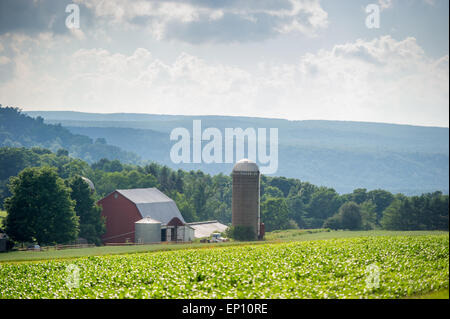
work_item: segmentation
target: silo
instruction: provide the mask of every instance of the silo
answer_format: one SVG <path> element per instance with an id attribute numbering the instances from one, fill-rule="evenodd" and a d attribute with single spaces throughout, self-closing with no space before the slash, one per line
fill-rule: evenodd
<path id="1" fill-rule="evenodd" d="M 147 217 L 135 222 L 135 242 L 144 244 L 161 242 L 161 222 L 152 219 Z"/>
<path id="2" fill-rule="evenodd" d="M 83 181 L 87 183 L 90 189 L 91 193 L 94 193 L 95 192 L 95 188 L 93 182 L 89 179 L 85 177 L 81 176 L 81 177 L 83 180 Z"/>
<path id="3" fill-rule="evenodd" d="M 256 163 L 247 159 L 242 159 L 235 164 L 232 173 L 232 180 L 233 184 L 232 189 L 232 226 L 244 226 L 249 227 L 254 231 L 255 237 L 254 239 L 257 239 L 259 235 L 260 213 L 260 172 Z"/>

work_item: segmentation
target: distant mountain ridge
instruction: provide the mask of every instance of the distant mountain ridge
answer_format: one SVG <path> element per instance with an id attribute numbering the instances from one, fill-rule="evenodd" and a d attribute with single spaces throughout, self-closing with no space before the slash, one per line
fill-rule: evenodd
<path id="1" fill-rule="evenodd" d="M 448 193 L 449 164 L 449 129 L 445 128 L 363 122 L 319 121 L 290 121 L 286 120 L 248 117 L 135 114 L 124 113 L 102 114 L 65 111 L 24 111 L 32 117 L 42 116 L 46 123 L 59 123 L 75 134 L 86 135 L 93 139 L 105 138 L 107 143 L 137 154 L 144 160 L 150 160 L 165 164 L 172 168 L 199 169 L 207 173 L 230 173 L 233 164 L 174 164 L 170 159 L 170 149 L 175 142 L 169 139 L 170 132 L 177 127 L 183 127 L 192 132 L 192 120 L 202 119 L 202 128 L 215 127 L 222 131 L 226 128 L 279 128 L 279 169 L 275 175 L 296 178 L 316 184 L 335 188 L 340 193 L 350 192 L 356 188 L 376 189 L 380 188 L 412 195 L 438 190 Z"/>
<path id="2" fill-rule="evenodd" d="M 199 116 L 177 115 L 165 115 L 126 113 L 113 113 L 109 114 L 93 113 L 86 113 L 71 111 L 23 111 L 33 117 L 41 116 L 49 123 L 60 123 L 65 126 L 80 127 L 116 127 L 140 129 L 150 129 L 157 131 L 169 133 L 174 127 L 192 127 L 192 119 L 201 119 L 203 127 L 215 127 L 222 129 L 229 127 L 276 127 L 283 129 L 281 139 L 298 142 L 304 145 L 318 145 L 312 142 L 320 142 L 320 145 L 329 145 L 334 147 L 337 140 L 344 138 L 346 143 L 340 143 L 347 146 L 349 137 L 354 139 L 350 146 L 354 148 L 354 142 L 358 142 L 360 146 L 367 147 L 370 138 L 375 138 L 377 143 L 383 142 L 382 147 L 391 144 L 392 148 L 396 149 L 400 146 L 408 149 L 414 153 L 419 145 L 421 152 L 424 148 L 427 152 L 449 154 L 448 128 L 365 122 L 337 121 L 314 120 L 296 121 L 251 117 L 229 116 Z M 332 139 L 333 143 L 326 143 L 325 139 Z M 408 143 L 403 143 L 413 141 L 412 146 L 408 148 Z"/>
<path id="3" fill-rule="evenodd" d="M 17 108 L 3 107 L 0 106 L 0 146 L 19 147 L 24 147 L 28 148 L 35 147 L 41 147 L 56 151 L 60 149 L 64 149 L 69 152 L 72 156 L 83 159 L 90 163 L 97 161 L 104 157 L 108 157 L 111 159 L 118 159 L 126 163 L 134 163 L 140 159 L 137 155 L 123 150 L 119 147 L 106 144 L 105 140 L 94 140 L 87 136 L 78 134 L 74 134 L 59 124 L 50 124 L 44 123 L 44 119 L 38 116 L 34 118 L 22 113 Z"/>

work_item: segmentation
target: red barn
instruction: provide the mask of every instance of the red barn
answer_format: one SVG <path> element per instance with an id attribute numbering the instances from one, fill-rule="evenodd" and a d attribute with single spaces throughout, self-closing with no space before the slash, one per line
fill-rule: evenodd
<path id="1" fill-rule="evenodd" d="M 168 197 L 156 188 L 145 188 L 139 189 L 116 190 L 97 202 L 102 208 L 102 214 L 106 219 L 106 232 L 102 237 L 103 243 L 116 243 L 133 242 L 135 239 L 135 222 L 145 218 L 149 218 L 153 220 L 161 222 L 162 226 L 168 225 L 170 221 L 176 218 L 184 224 L 185 222 L 174 201 Z"/>

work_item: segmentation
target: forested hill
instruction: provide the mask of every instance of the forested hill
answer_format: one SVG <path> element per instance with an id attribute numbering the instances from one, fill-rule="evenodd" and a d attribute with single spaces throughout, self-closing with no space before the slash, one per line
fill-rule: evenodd
<path id="1" fill-rule="evenodd" d="M 169 140 L 169 133 L 176 127 L 186 128 L 192 133 L 192 120 L 202 120 L 202 129 L 210 127 L 218 128 L 223 133 L 226 128 L 278 128 L 279 140 L 279 161 L 278 170 L 275 176 L 284 176 L 334 188 L 340 193 L 348 193 L 357 188 L 381 189 L 412 195 L 438 190 L 448 193 L 449 187 L 449 129 L 445 128 L 375 123 L 328 121 L 292 121 L 277 119 L 219 116 L 195 116 L 136 114 L 119 113 L 115 114 L 101 114 L 59 111 L 37 111 L 26 113 L 32 116 L 42 116 L 47 123 L 60 123 L 73 133 L 87 135 L 93 139 L 105 138 L 108 143 L 137 154 L 144 160 L 152 160 L 175 169 L 195 170 L 199 169 L 210 174 L 224 173 L 229 175 L 233 164 L 174 164 L 170 159 L 170 149 L 175 142 Z"/>
<path id="2" fill-rule="evenodd" d="M 266 231 L 294 228 L 370 229 L 417 230 L 448 230 L 448 196 L 438 192 L 409 197 L 399 194 L 394 194 L 381 189 L 369 191 L 365 189 L 356 189 L 351 193 L 340 195 L 333 188 L 320 187 L 295 179 L 288 179 L 284 177 L 269 177 L 262 174 L 260 184 L 261 220 L 265 225 Z M 50 166 L 54 168 L 58 175 L 69 183 L 77 176 L 87 176 L 95 186 L 95 196 L 97 200 L 116 189 L 156 187 L 175 201 L 185 220 L 189 222 L 194 221 L 217 220 L 226 224 L 231 223 L 232 199 L 232 176 L 220 174 L 212 176 L 199 171 L 174 170 L 156 163 L 138 166 L 104 159 L 90 165 L 84 161 L 72 158 L 60 152 L 56 153 L 40 148 L 20 148 L 0 147 L 0 204 L 11 194 L 7 187 L 8 179 L 17 175 L 25 168 Z"/>
<path id="3" fill-rule="evenodd" d="M 87 136 L 73 133 L 59 124 L 46 124 L 42 117 L 33 118 L 21 112 L 18 108 L 4 107 L 0 106 L 0 146 L 19 147 L 43 147 L 55 151 L 62 149 L 68 150 L 71 156 L 86 160 L 89 164 L 99 160 L 102 158 L 117 159 L 125 163 L 137 163 L 140 157 L 135 154 L 122 150 L 119 146 L 108 145 L 104 139 L 93 139 Z"/>

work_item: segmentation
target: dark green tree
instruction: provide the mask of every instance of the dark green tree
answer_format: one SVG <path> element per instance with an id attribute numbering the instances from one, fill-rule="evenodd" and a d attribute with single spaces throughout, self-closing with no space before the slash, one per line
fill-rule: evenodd
<path id="1" fill-rule="evenodd" d="M 323 228 L 329 228 L 335 230 L 341 229 L 342 228 L 340 215 L 338 214 L 336 214 L 328 218 L 324 221 Z"/>
<path id="2" fill-rule="evenodd" d="M 272 198 L 268 197 L 261 205 L 261 220 L 265 225 L 265 231 L 269 231 L 287 229 L 289 228 L 289 209 L 285 199 L 283 198 Z"/>
<path id="3" fill-rule="evenodd" d="M 208 193 L 207 188 L 205 184 L 201 179 L 200 181 L 196 183 L 196 185 L 194 189 L 193 197 L 192 198 L 196 214 L 200 219 L 201 220 L 205 220 L 207 219 L 207 215 L 208 213 L 206 209 L 207 197 L 208 199 Z"/>
<path id="4" fill-rule="evenodd" d="M 20 172 L 18 176 L 12 178 L 9 186 L 12 196 L 5 200 L 5 207 L 8 213 L 5 224 L 6 232 L 13 240 L 21 242 L 36 242 L 42 245 L 60 243 L 67 243 L 76 239 L 79 231 L 79 222 L 74 210 L 75 203 L 70 198 L 70 189 L 65 185 L 63 180 L 57 174 L 56 169 L 48 167 L 41 168 L 27 168 Z"/>
<path id="5" fill-rule="evenodd" d="M 383 211 L 392 203 L 394 199 L 394 195 L 391 193 L 385 190 L 377 189 L 378 190 L 374 190 L 367 193 L 367 198 L 371 200 L 375 205 L 376 207 L 377 223 L 379 226 L 383 213 Z"/>
<path id="6" fill-rule="evenodd" d="M 362 228 L 362 219 L 359 205 L 354 202 L 350 201 L 343 204 L 339 209 L 338 213 L 326 219 L 323 225 L 324 228 L 339 229 L 357 230 Z"/>
<path id="7" fill-rule="evenodd" d="M 305 228 L 304 218 L 305 212 L 305 204 L 304 204 L 301 196 L 297 195 L 294 196 L 287 198 L 287 202 L 289 207 L 289 218 L 295 221 L 296 224 L 301 228 Z"/>
<path id="8" fill-rule="evenodd" d="M 144 167 L 144 170 L 148 173 L 156 177 L 159 176 L 160 167 L 157 163 L 153 162 Z"/>
<path id="9" fill-rule="evenodd" d="M 181 194 L 177 192 L 176 192 L 171 196 L 174 201 L 175 201 L 177 206 L 180 211 L 186 222 L 193 222 L 197 220 L 197 216 L 196 214 L 194 205 L 190 202 L 186 198 L 185 194 Z"/>
<path id="10" fill-rule="evenodd" d="M 429 213 L 429 220 L 428 229 L 449 230 L 449 195 L 444 195 L 440 192 L 435 192 L 428 195 L 429 199 L 427 209 Z"/>
<path id="11" fill-rule="evenodd" d="M 343 204 L 340 208 L 338 213 L 340 217 L 341 227 L 344 229 L 354 230 L 361 229 L 362 223 L 360 208 L 355 202 L 348 202 Z"/>
<path id="12" fill-rule="evenodd" d="M 268 179 L 268 184 L 273 187 L 275 187 L 281 191 L 283 195 L 280 197 L 286 197 L 289 193 L 291 186 L 292 188 L 293 182 L 292 184 L 293 179 L 288 179 L 285 177 L 272 177 Z"/>
<path id="13" fill-rule="evenodd" d="M 362 225 L 362 228 L 366 230 L 374 229 L 376 226 L 377 222 L 376 205 L 371 201 L 373 200 L 367 200 L 359 205 L 360 209 Z"/>
<path id="14" fill-rule="evenodd" d="M 80 176 L 72 178 L 69 183 L 71 190 L 71 199 L 75 201 L 75 211 L 79 219 L 80 228 L 79 237 L 86 239 L 90 243 L 94 243 L 97 245 L 101 245 L 101 236 L 105 231 L 105 221 L 101 214 L 101 208 L 96 205 L 93 193 L 86 182 Z"/>
<path id="15" fill-rule="evenodd" d="M 360 204 L 367 200 L 367 195 L 366 191 L 368 191 L 364 188 L 357 188 L 359 189 L 355 189 L 351 195 L 351 201 L 356 202 L 354 203 Z"/>
<path id="16" fill-rule="evenodd" d="M 180 169 L 179 168 L 176 174 L 176 177 L 174 187 L 177 192 L 182 193 L 183 193 L 183 189 L 184 185 L 183 178 L 184 172 Z"/>
<path id="17" fill-rule="evenodd" d="M 411 211 L 411 207 L 406 196 L 402 195 L 396 195 L 394 201 L 388 206 L 384 212 L 381 220 L 381 224 L 384 229 L 393 230 L 411 230 L 414 228 L 411 222 L 410 215 Z"/>
<path id="18" fill-rule="evenodd" d="M 257 236 L 252 228 L 253 227 L 245 226 L 231 226 L 225 231 L 225 235 L 226 237 L 231 238 L 238 241 L 252 241 L 257 239 Z"/>
<path id="19" fill-rule="evenodd" d="M 263 201 L 267 198 L 284 198 L 283 192 L 278 188 L 273 186 L 267 186 L 264 188 L 264 192 L 261 197 L 262 201 Z"/>
<path id="20" fill-rule="evenodd" d="M 383 228 L 391 230 L 448 230 L 448 218 L 449 214 L 448 195 L 443 195 L 439 192 L 429 194 L 425 194 L 418 196 L 407 197 L 400 194 L 396 195 L 395 199 L 391 204 L 384 212 L 381 222 Z"/>
<path id="21" fill-rule="evenodd" d="M 169 191 L 170 189 L 170 170 L 167 166 L 163 166 L 158 177 L 159 183 L 162 191 Z"/>
<path id="22" fill-rule="evenodd" d="M 69 156 L 69 152 L 65 149 L 58 149 L 56 154 L 58 157 L 61 156 Z"/>
<path id="23" fill-rule="evenodd" d="M 341 205 L 341 201 L 338 195 L 334 189 L 323 187 L 321 187 L 313 193 L 310 201 L 306 207 L 306 211 L 307 213 L 304 220 L 308 228 L 317 228 L 321 227 L 325 219 L 332 216 L 337 213 L 338 210 Z"/>

